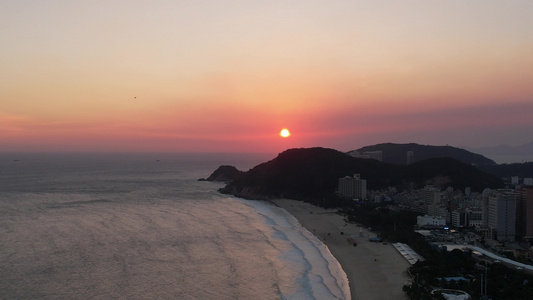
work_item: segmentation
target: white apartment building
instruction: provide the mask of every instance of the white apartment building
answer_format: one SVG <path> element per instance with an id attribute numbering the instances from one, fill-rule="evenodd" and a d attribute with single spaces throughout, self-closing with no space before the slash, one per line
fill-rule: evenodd
<path id="1" fill-rule="evenodd" d="M 356 199 L 366 199 L 367 191 L 366 187 L 367 185 L 366 180 L 360 178 L 360 174 L 354 174 L 354 177 L 347 176 L 343 178 L 339 178 L 338 191 L 341 196 Z"/>
<path id="2" fill-rule="evenodd" d="M 496 235 L 496 240 L 503 242 L 511 242 L 515 240 L 516 228 L 516 194 L 514 190 L 508 189 L 499 189 L 488 198 L 488 228 L 493 229 Z"/>
<path id="3" fill-rule="evenodd" d="M 420 226 L 445 226 L 446 224 L 446 218 L 442 217 L 425 215 L 423 216 L 417 216 L 417 225 Z"/>

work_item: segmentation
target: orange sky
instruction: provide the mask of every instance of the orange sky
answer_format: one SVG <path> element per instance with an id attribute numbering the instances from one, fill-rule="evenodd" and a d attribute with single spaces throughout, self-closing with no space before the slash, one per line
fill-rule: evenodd
<path id="1" fill-rule="evenodd" d="M 0 7 L 0 151 L 125 151 L 280 152 L 288 148 L 320 146 L 346 151 L 381 142 L 417 143 L 476 147 L 502 144 L 519 145 L 533 141 L 533 2 L 527 1 L 334 1 L 116 1 L 97 3 L 93 1 L 1 1 Z M 293 133 L 288 139 L 279 138 L 278 132 L 286 126 Z"/>

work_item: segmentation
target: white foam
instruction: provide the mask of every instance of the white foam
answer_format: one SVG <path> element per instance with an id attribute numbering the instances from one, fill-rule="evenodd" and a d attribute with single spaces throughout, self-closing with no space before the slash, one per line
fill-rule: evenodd
<path id="1" fill-rule="evenodd" d="M 299 224 L 297 220 L 285 210 L 262 201 L 253 201 L 241 200 L 252 207 L 265 218 L 265 224 L 271 231 L 272 242 L 283 248 L 281 260 L 285 267 L 279 268 L 280 291 L 284 299 L 351 299 L 351 295 L 347 276 L 340 264 L 322 242 L 310 232 Z"/>

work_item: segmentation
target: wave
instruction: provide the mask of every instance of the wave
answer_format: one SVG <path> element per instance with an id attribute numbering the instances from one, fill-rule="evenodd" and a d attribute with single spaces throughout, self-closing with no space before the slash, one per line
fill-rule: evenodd
<path id="1" fill-rule="evenodd" d="M 279 258 L 284 266 L 277 268 L 278 272 L 280 291 L 283 299 L 350 299 L 350 294 L 347 276 L 338 262 L 333 256 L 325 244 L 310 232 L 301 226 L 295 218 L 283 209 L 264 201 L 246 200 L 239 200 L 256 210 L 264 219 L 265 226 L 269 227 L 271 243 L 276 244 L 282 249 L 282 254 Z"/>

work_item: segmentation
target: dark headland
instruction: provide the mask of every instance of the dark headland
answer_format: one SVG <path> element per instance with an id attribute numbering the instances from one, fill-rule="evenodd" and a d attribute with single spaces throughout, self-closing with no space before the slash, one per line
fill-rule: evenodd
<path id="1" fill-rule="evenodd" d="M 317 147 L 318 148 L 303 148 L 286 150 L 270 161 L 258 165 L 246 172 L 242 172 L 224 187 L 220 189 L 221 193 L 231 194 L 242 198 L 257 199 L 287 198 L 312 202 L 335 196 L 339 178 L 360 174 L 363 179 L 367 180 L 367 189 L 372 190 L 377 190 L 394 187 L 400 190 L 416 188 L 421 188 L 429 184 L 444 188 L 451 186 L 458 189 L 469 187 L 476 191 L 481 191 L 485 188 L 496 188 L 503 187 L 503 182 L 500 178 L 482 171 L 470 164 L 464 163 L 452 157 L 437 157 L 428 159 L 408 165 L 393 164 L 371 159 L 356 158 L 337 150 Z"/>

